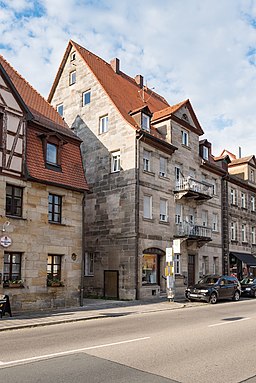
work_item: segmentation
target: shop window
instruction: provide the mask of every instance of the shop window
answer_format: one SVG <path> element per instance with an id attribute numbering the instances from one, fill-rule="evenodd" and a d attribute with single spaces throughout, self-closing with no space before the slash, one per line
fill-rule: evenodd
<path id="1" fill-rule="evenodd" d="M 142 283 L 143 285 L 148 284 L 156 284 L 157 282 L 157 255 L 155 254 L 144 254 L 142 260 Z"/>
<path id="2" fill-rule="evenodd" d="M 6 188 L 6 216 L 22 217 L 22 208 L 23 192 L 23 188 L 11 185 L 7 185 Z"/>
<path id="3" fill-rule="evenodd" d="M 21 280 L 21 260 L 22 256 L 21 253 L 11 252 L 7 252 L 5 253 L 4 254 L 4 265 L 3 282 L 14 281 L 16 281 Z"/>
<path id="4" fill-rule="evenodd" d="M 57 223 L 61 223 L 62 204 L 62 197 L 57 195 L 52 194 L 50 193 L 48 197 L 48 218 L 49 222 Z"/>

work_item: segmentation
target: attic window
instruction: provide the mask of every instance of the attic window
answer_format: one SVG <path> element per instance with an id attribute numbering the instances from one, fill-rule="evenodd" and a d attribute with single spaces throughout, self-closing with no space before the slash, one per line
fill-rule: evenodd
<path id="1" fill-rule="evenodd" d="M 71 73 L 70 71 L 69 78 L 69 85 L 72 85 L 76 83 L 76 71 L 72 71 Z"/>
<path id="2" fill-rule="evenodd" d="M 58 105 L 57 106 L 57 112 L 61 115 L 59 116 L 63 117 L 64 107 L 63 108 L 63 103 L 62 103 Z"/>
<path id="3" fill-rule="evenodd" d="M 188 122 L 189 121 L 188 117 L 186 113 L 183 113 L 182 116 L 183 119 Z"/>
<path id="4" fill-rule="evenodd" d="M 147 131 L 150 131 L 150 117 L 147 115 L 143 113 L 142 112 L 141 119 L 141 128 Z"/>
<path id="5" fill-rule="evenodd" d="M 70 57 L 70 61 L 74 61 L 76 58 L 76 52 L 72 52 Z"/>
<path id="6" fill-rule="evenodd" d="M 203 159 L 208 160 L 209 158 L 209 151 L 208 147 L 204 146 L 203 147 Z"/>
<path id="7" fill-rule="evenodd" d="M 47 135 L 43 134 L 38 136 L 42 139 L 42 140 L 44 156 L 45 166 L 48 169 L 56 171 L 61 172 L 61 154 L 63 146 L 67 143 L 66 142 L 62 140 L 62 138 L 57 135 L 51 134 Z"/>

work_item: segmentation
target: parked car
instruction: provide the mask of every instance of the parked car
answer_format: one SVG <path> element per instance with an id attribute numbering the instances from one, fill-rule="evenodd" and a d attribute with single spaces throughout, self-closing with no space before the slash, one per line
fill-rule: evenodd
<path id="1" fill-rule="evenodd" d="M 191 301 L 195 300 L 199 300 L 205 301 L 209 303 L 214 304 L 221 299 L 228 299 L 230 298 L 237 302 L 240 298 L 241 292 L 241 287 L 240 283 L 237 278 L 232 276 L 216 275 L 206 275 L 196 284 L 187 288 L 185 292 L 185 297 Z"/>
<path id="2" fill-rule="evenodd" d="M 240 282 L 241 284 L 241 293 L 243 296 L 247 296 L 256 298 L 256 278 L 246 277 Z"/>

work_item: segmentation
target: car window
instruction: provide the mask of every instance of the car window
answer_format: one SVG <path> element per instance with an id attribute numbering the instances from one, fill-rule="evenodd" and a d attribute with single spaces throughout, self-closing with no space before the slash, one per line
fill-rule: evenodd
<path id="1" fill-rule="evenodd" d="M 247 278 L 245 278 L 240 282 L 243 284 L 252 284 L 256 282 L 256 279 L 245 277 Z"/>
<path id="2" fill-rule="evenodd" d="M 212 284 L 212 285 L 218 282 L 219 278 L 217 277 L 209 276 L 207 276 L 203 278 L 197 283 L 202 284 Z"/>

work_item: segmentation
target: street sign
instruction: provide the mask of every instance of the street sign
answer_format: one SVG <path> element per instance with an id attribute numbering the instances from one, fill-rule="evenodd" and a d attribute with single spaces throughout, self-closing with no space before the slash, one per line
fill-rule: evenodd
<path id="1" fill-rule="evenodd" d="M 180 254 L 180 246 L 181 240 L 179 239 L 174 239 L 173 242 L 173 250 L 175 254 Z"/>
<path id="2" fill-rule="evenodd" d="M 171 246 L 170 248 L 166 248 L 166 262 L 172 262 L 173 260 L 173 250 Z"/>

